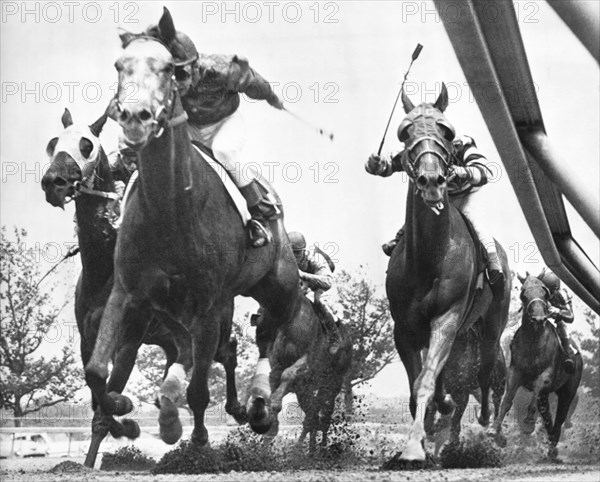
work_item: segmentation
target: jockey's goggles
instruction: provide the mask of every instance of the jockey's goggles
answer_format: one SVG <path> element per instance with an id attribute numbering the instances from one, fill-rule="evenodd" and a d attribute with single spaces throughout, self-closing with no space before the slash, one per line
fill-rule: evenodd
<path id="1" fill-rule="evenodd" d="M 186 64 L 188 65 L 179 66 L 175 66 L 175 70 L 174 73 L 176 81 L 180 81 L 179 82 L 188 80 L 192 77 L 193 67 L 192 69 L 192 64 Z"/>

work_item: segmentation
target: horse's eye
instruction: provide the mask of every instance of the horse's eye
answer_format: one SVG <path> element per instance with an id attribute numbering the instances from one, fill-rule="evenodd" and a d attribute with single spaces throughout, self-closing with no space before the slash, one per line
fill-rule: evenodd
<path id="1" fill-rule="evenodd" d="M 123 67 L 122 63 L 118 60 L 117 60 L 114 65 L 115 69 L 119 72 L 122 71 Z"/>
<path id="2" fill-rule="evenodd" d="M 174 67 L 173 64 L 168 64 L 164 69 L 165 73 L 169 75 L 172 75 L 174 71 Z"/>

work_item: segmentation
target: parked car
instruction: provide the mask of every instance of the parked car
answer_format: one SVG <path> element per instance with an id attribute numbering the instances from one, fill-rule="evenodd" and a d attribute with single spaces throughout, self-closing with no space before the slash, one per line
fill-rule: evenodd
<path id="1" fill-rule="evenodd" d="M 42 457 L 47 456 L 49 452 L 50 440 L 46 434 L 38 433 L 24 433 L 15 435 L 12 447 L 12 454 L 18 457 Z"/>

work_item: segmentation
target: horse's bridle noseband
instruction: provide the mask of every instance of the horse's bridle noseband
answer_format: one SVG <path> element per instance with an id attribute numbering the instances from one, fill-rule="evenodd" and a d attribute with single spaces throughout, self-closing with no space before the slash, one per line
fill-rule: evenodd
<path id="1" fill-rule="evenodd" d="M 527 304 L 523 308 L 524 312 L 528 317 L 531 320 L 533 317 L 530 312 L 530 308 L 532 304 L 537 302 L 542 303 L 544 308 L 544 312 L 545 316 L 544 320 L 545 322 L 549 315 L 548 306 L 549 302 L 545 298 L 535 297 L 527 302 Z M 549 289 L 545 286 L 542 287 L 549 296 L 550 293 Z M 522 294 L 524 291 L 522 289 Z"/>

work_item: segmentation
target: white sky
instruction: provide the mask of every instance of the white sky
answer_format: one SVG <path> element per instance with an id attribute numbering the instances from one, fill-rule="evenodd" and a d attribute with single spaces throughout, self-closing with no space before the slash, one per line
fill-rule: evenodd
<path id="1" fill-rule="evenodd" d="M 113 65 L 120 48 L 116 27 L 138 32 L 161 17 L 163 3 L 170 9 L 177 28 L 189 34 L 202 52 L 244 54 L 256 70 L 272 83 L 291 109 L 336 134 L 333 144 L 291 118 L 261 102 L 244 101 L 242 107 L 247 123 L 247 159 L 260 165 L 264 174 L 273 173 L 273 182 L 285 204 L 287 229 L 304 231 L 309 241 L 328 246 L 339 268 L 352 269 L 365 264 L 375 283 L 384 284 L 387 259 L 379 248 L 403 223 L 407 186 L 400 174 L 386 179 L 366 175 L 363 165 L 370 152 L 376 151 L 400 83 L 416 43 L 425 47 L 412 69 L 407 87 L 415 104 L 436 99 L 441 80 L 450 86 L 451 103 L 446 114 L 460 133 L 471 134 L 491 162 L 501 162 L 431 1 L 381 2 L 227 2 L 105 2 L 82 2 L 2 2 L 0 75 L 2 84 L 0 155 L 2 167 L 1 200 L 1 224 L 28 228 L 31 242 L 47 248 L 48 261 L 57 260 L 56 247 L 73 241 L 72 204 L 64 212 L 46 204 L 39 184 L 48 140 L 61 132 L 60 115 L 68 106 L 75 120 L 90 123 L 104 111 L 117 78 Z M 547 131 L 584 185 L 599 192 L 599 72 L 596 62 L 545 2 L 522 1 L 515 4 Z M 484 188 L 488 225 L 507 250 L 514 270 L 537 272 L 543 265 L 506 174 Z M 576 238 L 598 266 L 599 242 L 575 216 L 571 225 Z M 399 107 L 390 127 L 384 152 L 400 148 L 395 133 L 403 113 Z M 117 127 L 112 124 L 102 138 L 107 151 L 115 146 Z M 74 278 L 77 264 L 60 271 L 68 282 Z"/>

